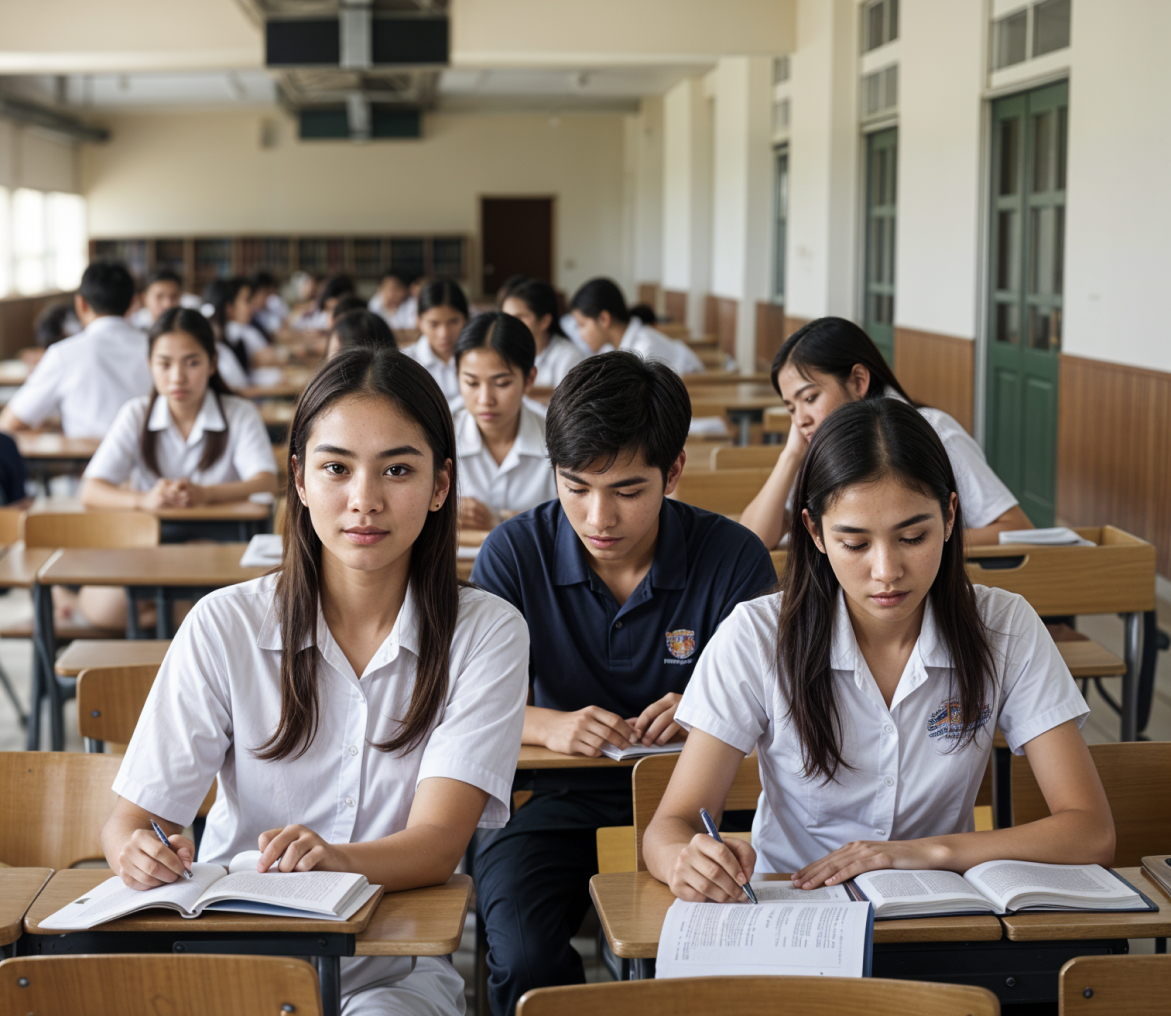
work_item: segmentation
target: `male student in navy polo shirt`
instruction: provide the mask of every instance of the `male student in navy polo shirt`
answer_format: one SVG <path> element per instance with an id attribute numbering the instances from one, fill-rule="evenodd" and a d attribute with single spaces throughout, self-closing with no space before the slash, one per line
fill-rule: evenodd
<path id="1" fill-rule="evenodd" d="M 682 471 L 691 412 L 687 389 L 672 368 L 624 350 L 589 358 L 571 370 L 553 394 L 546 420 L 546 441 L 559 496 L 494 528 L 477 556 L 471 581 L 511 602 L 524 614 L 530 627 L 533 701 L 526 711 L 523 742 L 596 758 L 604 744 L 665 743 L 681 734 L 673 715 L 700 653 L 731 609 L 776 583 L 769 554 L 756 536 L 733 521 L 670 499 Z M 589 906 L 588 880 L 597 871 L 596 828 L 632 824 L 630 768 L 538 771 L 530 785 L 535 793 L 504 828 L 486 839 L 475 860 L 478 907 L 488 937 L 489 996 L 495 1016 L 511 1016 L 522 993 L 534 987 L 584 981 L 583 962 L 570 943 Z"/>

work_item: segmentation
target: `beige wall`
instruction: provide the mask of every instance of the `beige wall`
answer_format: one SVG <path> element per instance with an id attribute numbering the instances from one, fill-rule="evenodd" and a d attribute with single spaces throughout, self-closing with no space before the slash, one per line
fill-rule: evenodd
<path id="1" fill-rule="evenodd" d="M 479 195 L 556 195 L 556 285 L 570 291 L 593 274 L 612 274 L 627 288 L 634 280 L 623 277 L 623 117 L 619 114 L 504 115 L 427 114 L 423 140 L 356 143 L 345 141 L 297 141 L 294 123 L 281 114 L 253 112 L 122 116 L 108 120 L 112 141 L 83 147 L 82 186 L 89 203 L 89 229 L 92 236 L 178 233 L 428 231 L 478 233 Z M 264 119 L 277 120 L 277 146 L 265 149 L 258 143 Z"/>
<path id="2" fill-rule="evenodd" d="M 46 191 L 76 192 L 78 188 L 77 171 L 77 150 L 72 143 L 48 136 L 35 128 L 25 126 L 0 117 L 0 186 L 13 188 L 26 187 Z"/>

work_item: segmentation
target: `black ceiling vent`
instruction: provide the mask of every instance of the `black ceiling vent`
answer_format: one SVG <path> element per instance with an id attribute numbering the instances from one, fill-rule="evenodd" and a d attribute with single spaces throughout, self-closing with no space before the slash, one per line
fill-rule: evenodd
<path id="1" fill-rule="evenodd" d="M 377 67 L 422 65 L 446 65 L 449 60 L 449 20 L 445 17 L 386 17 L 374 16 L 369 24 L 370 66 Z M 338 18 L 271 19 L 265 22 L 266 67 L 338 66 L 341 61 L 341 30 Z"/>

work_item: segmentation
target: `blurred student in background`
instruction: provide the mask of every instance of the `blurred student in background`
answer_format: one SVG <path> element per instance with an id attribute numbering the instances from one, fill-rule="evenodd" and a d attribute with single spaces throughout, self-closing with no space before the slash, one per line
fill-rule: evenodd
<path id="1" fill-rule="evenodd" d="M 368 302 L 368 309 L 382 317 L 391 329 L 413 329 L 417 327 L 418 308 L 416 299 L 411 293 L 410 284 L 412 280 L 405 273 L 392 269 L 386 271 L 383 275 L 378 289 Z"/>
<path id="2" fill-rule="evenodd" d="M 558 319 L 556 293 L 548 283 L 533 279 L 525 279 L 510 290 L 503 300 L 502 308 L 504 312 L 518 318 L 528 326 L 534 338 L 536 350 L 535 364 L 537 372 L 534 386 L 555 388 L 569 371 L 585 358 L 585 354 L 564 335 Z"/>
<path id="3" fill-rule="evenodd" d="M 382 317 L 365 309 L 355 309 L 336 318 L 327 345 L 325 359 L 331 359 L 343 349 L 358 346 L 369 348 L 397 348 L 394 335 Z"/>
<path id="4" fill-rule="evenodd" d="M 438 384 L 453 411 L 462 404 L 458 374 L 454 353 L 457 340 L 471 318 L 466 296 L 457 282 L 446 280 L 434 280 L 423 286 L 418 297 L 418 327 L 422 334 L 416 342 L 403 348 L 403 352 L 424 366 Z"/>

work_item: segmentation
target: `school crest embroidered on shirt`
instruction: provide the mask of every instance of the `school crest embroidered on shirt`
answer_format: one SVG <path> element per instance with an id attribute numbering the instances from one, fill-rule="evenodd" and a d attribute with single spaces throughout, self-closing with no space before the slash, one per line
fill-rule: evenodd
<path id="1" fill-rule="evenodd" d="M 669 652 L 677 659 L 686 659 L 694 653 L 696 646 L 695 632 L 691 630 L 680 629 L 666 633 L 666 641 Z"/>
<path id="2" fill-rule="evenodd" d="M 930 739 L 942 738 L 950 740 L 958 740 L 963 732 L 963 720 L 961 703 L 955 700 L 946 700 L 927 718 L 927 731 Z M 990 717 L 991 708 L 986 705 L 976 725 L 977 729 L 984 726 Z"/>

